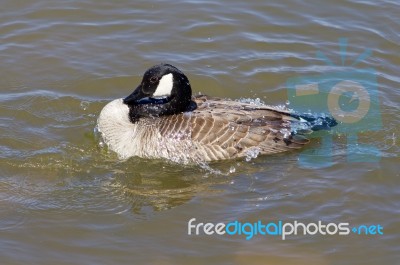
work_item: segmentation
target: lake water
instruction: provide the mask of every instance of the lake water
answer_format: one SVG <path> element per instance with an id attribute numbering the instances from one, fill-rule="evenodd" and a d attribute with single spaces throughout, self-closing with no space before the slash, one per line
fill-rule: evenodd
<path id="1" fill-rule="evenodd" d="M 105 1 L 101 0 L 25 1 L 2 0 L 0 23 L 0 264 L 324 264 L 400 264 L 399 113 L 400 91 L 400 5 L 398 1 L 347 0 L 335 1 L 236 1 Z M 337 70 L 349 73 L 358 69 L 373 69 L 379 107 L 374 119 L 382 124 L 370 131 L 376 122 L 367 121 L 358 135 L 358 143 L 374 145 L 378 149 L 369 156 L 374 162 L 349 160 L 348 146 L 355 143 L 345 134 L 325 134 L 333 140 L 328 152 L 322 155 L 315 152 L 314 168 L 302 163 L 303 151 L 259 157 L 250 161 L 238 160 L 213 163 L 206 166 L 181 166 L 164 161 L 133 158 L 122 162 L 104 147 L 94 129 L 99 112 L 108 101 L 128 95 L 136 87 L 147 68 L 162 61 L 179 67 L 190 79 L 193 91 L 221 97 L 260 99 L 271 105 L 284 105 L 288 99 L 287 81 L 296 77 L 329 75 Z M 352 232 L 348 235 L 292 235 L 283 240 L 280 236 L 258 235 L 247 241 L 245 235 L 188 235 L 188 221 L 195 217 L 197 222 L 270 222 L 337 223 L 349 223 L 350 227 L 362 225 L 382 225 L 383 235 L 358 235 Z M 306 151 L 313 153 L 324 142 L 313 138 Z M 372 53 L 355 65 L 355 59 L 367 49 Z M 330 165 L 323 167 L 317 163 L 324 156 L 332 159 Z M 359 155 L 375 149 L 360 150 Z M 289 107 L 297 107 L 291 99 Z"/>

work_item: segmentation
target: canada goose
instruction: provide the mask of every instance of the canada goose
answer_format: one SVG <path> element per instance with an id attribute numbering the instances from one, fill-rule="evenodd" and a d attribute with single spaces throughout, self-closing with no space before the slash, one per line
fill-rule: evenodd
<path id="1" fill-rule="evenodd" d="M 149 158 L 164 158 L 181 163 L 186 163 L 219 160 L 242 157 L 254 157 L 260 154 L 271 154 L 300 148 L 309 141 L 293 130 L 294 125 L 308 124 L 309 129 L 315 129 L 310 124 L 315 118 L 296 115 L 284 110 L 268 106 L 252 104 L 201 95 L 192 97 L 192 90 L 188 79 L 180 70 L 169 64 L 161 64 L 152 67 L 145 72 L 142 81 L 136 89 L 126 98 L 113 100 L 104 107 L 99 115 L 97 127 L 109 149 L 115 151 L 119 157 L 124 159 L 134 156 Z M 333 119 L 328 118 L 321 123 L 327 127 L 337 125 Z"/>

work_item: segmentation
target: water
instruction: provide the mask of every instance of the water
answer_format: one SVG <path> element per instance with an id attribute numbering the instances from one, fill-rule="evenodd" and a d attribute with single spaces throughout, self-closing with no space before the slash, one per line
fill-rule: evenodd
<path id="1" fill-rule="evenodd" d="M 267 2 L 209 1 L 78 1 L 4 1 L 1 6 L 0 25 L 0 167 L 0 256 L 2 264 L 288 264 L 398 264 L 400 250 L 399 225 L 400 194 L 399 189 L 399 123 L 400 21 L 398 17 L 400 6 L 396 1 L 283 1 Z M 381 158 L 377 163 L 351 163 L 347 161 L 347 139 L 345 133 L 332 136 L 332 164 L 328 168 L 301 168 L 301 152 L 215 163 L 203 166 L 181 166 L 163 161 L 133 158 L 123 162 L 103 147 L 94 130 L 97 116 L 106 102 L 128 95 L 140 81 L 142 73 L 149 67 L 160 62 L 170 62 L 188 75 L 194 91 L 221 97 L 256 99 L 267 104 L 284 106 L 287 100 L 286 80 L 298 76 L 325 74 L 339 69 L 349 71 L 360 67 L 376 69 L 382 126 L 381 130 L 359 132 L 359 143 L 373 144 L 379 149 L 373 158 Z M 381 224 L 384 228 L 384 235 L 366 236 L 345 236 L 297 235 L 284 241 L 277 237 L 257 236 L 248 241 L 242 236 L 187 236 L 187 221 L 194 217 L 200 222 L 258 221 L 347 222 L 354 224 Z M 348 37 L 347 56 L 342 67 L 339 38 Z M 367 49 L 371 49 L 372 55 L 356 66 L 351 63 Z M 307 149 L 318 160 L 322 155 L 310 151 L 322 144 L 319 139 L 314 139 Z M 316 51 L 323 53 L 337 66 L 327 65 L 325 60 L 317 56 Z M 290 108 L 296 107 L 290 99 Z"/>

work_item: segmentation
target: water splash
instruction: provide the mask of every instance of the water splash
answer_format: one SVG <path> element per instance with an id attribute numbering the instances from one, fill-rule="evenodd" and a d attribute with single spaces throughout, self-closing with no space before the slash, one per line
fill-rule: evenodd
<path id="1" fill-rule="evenodd" d="M 293 135 L 299 132 L 326 130 L 330 130 L 330 129 L 339 123 L 333 118 L 324 113 L 311 113 L 313 112 L 301 113 L 296 112 L 292 111 L 290 115 L 300 120 L 297 122 L 291 122 L 290 128 Z"/>
<path id="2" fill-rule="evenodd" d="M 291 131 L 285 128 L 281 129 L 280 128 L 280 132 L 286 140 L 287 139 L 288 139 L 291 134 Z"/>
<path id="3" fill-rule="evenodd" d="M 260 148 L 256 147 L 252 148 L 251 147 L 248 151 L 247 149 L 245 160 L 246 162 L 250 162 L 252 159 L 257 158 L 261 151 Z"/>
<path id="4" fill-rule="evenodd" d="M 259 98 L 254 98 L 256 99 L 250 98 L 241 98 L 236 100 L 237 102 L 244 103 L 248 104 L 253 105 L 256 107 L 267 107 L 280 111 L 292 111 L 288 107 L 290 103 L 289 101 L 286 101 L 285 104 L 281 104 L 272 106 L 267 104 L 262 100 Z"/>
<path id="5" fill-rule="evenodd" d="M 80 105 L 81 109 L 85 111 L 89 108 L 89 104 L 91 104 L 87 101 L 81 101 Z"/>
<path id="6" fill-rule="evenodd" d="M 98 145 L 100 148 L 104 148 L 106 145 L 105 140 L 104 142 L 102 135 L 101 137 L 101 132 L 99 130 L 97 125 L 96 125 L 93 130 L 93 133 L 95 138 L 98 143 Z"/>
<path id="7" fill-rule="evenodd" d="M 241 103 L 245 103 L 250 104 L 256 106 L 266 106 L 265 102 L 263 101 L 259 98 L 251 99 L 253 98 L 241 98 L 237 100 L 237 101 Z"/>

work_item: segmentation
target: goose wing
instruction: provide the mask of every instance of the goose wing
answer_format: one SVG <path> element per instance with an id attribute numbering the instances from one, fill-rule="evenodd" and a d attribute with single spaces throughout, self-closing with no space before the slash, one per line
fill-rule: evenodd
<path id="1" fill-rule="evenodd" d="M 173 138 L 178 136 L 188 138 L 196 144 L 198 150 L 206 160 L 215 160 L 246 156 L 253 149 L 262 154 L 268 154 L 281 152 L 301 147 L 309 141 L 303 137 L 292 135 L 290 127 L 292 122 L 299 122 L 296 118 L 290 116 L 289 112 L 277 110 L 267 106 L 256 106 L 249 104 L 217 98 L 212 98 L 205 96 L 199 96 L 194 99 L 198 108 L 191 112 L 165 117 L 160 120 L 159 132 L 163 137 Z"/>

